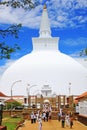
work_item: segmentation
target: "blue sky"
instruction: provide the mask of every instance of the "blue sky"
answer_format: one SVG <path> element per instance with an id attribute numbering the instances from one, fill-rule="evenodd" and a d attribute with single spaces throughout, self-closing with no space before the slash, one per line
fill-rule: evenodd
<path id="1" fill-rule="evenodd" d="M 17 24 L 22 23 L 23 27 L 22 28 L 19 32 L 19 37 L 20 38 L 16 39 L 13 37 L 6 37 L 3 41 L 12 46 L 16 43 L 20 46 L 21 50 L 17 51 L 18 52 L 13 53 L 11 58 L 9 61 L 5 59 L 0 61 L 0 65 L 2 69 L 1 74 L 7 67 L 5 66 L 9 66 L 9 64 L 18 59 L 24 55 L 30 53 L 32 50 L 32 37 L 38 37 L 39 35 L 39 31 L 41 16 L 43 8 L 43 6 L 46 2 L 50 24 L 52 31 L 52 36 L 55 37 L 60 37 L 59 46 L 60 51 L 73 57 L 79 57 L 79 55 L 80 51 L 87 47 L 87 0 L 36 0 L 39 2 L 38 6 L 35 7 L 35 9 L 25 11 L 21 8 L 19 9 L 15 9 L 15 10 L 10 7 L 5 7 L 1 6 L 0 9 L 0 28 L 5 28 L 10 25 L 13 24 Z M 1 43 L 2 39 L 0 36 L 0 41 Z"/>

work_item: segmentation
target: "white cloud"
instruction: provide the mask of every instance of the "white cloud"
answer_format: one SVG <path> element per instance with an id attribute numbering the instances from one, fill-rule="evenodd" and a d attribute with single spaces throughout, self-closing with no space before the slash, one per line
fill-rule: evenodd
<path id="1" fill-rule="evenodd" d="M 76 0 L 77 3 L 76 6 L 78 9 L 79 7 L 82 8 L 87 7 L 87 0 Z"/>
<path id="2" fill-rule="evenodd" d="M 42 16 L 38 15 L 39 14 L 41 9 L 40 10 L 41 6 L 39 6 L 37 7 L 36 8 L 31 10 L 32 11 L 24 11 L 22 8 L 13 10 L 11 7 L 7 7 L 3 8 L 0 9 L 0 23 L 5 23 L 6 25 L 6 23 L 10 24 L 17 23 L 21 23 L 25 26 L 27 26 L 33 28 L 34 26 L 34 28 L 38 26 L 39 26 L 40 21 L 40 17 Z"/>
<path id="3" fill-rule="evenodd" d="M 85 37 L 80 37 L 74 40 L 75 39 L 68 39 L 63 41 L 64 44 L 71 46 L 75 46 L 79 44 L 80 45 L 85 45 L 83 46 L 87 45 L 87 38 Z"/>
<path id="4" fill-rule="evenodd" d="M 62 1 L 58 0 L 50 0 L 49 2 L 49 0 L 45 3 L 47 3 L 47 8 L 49 13 L 48 13 L 50 18 L 51 26 L 56 27 L 61 27 L 59 28 L 66 27 L 76 27 L 77 25 L 74 20 L 76 20 L 77 21 L 79 26 L 82 26 L 82 24 L 87 22 L 87 17 L 82 15 L 84 14 L 83 13 L 79 16 L 75 14 L 74 10 L 77 9 L 82 9 L 86 7 L 87 7 L 87 0 L 60 0 Z M 22 23 L 24 27 L 25 26 L 26 26 L 30 28 L 38 28 L 40 24 L 41 15 L 42 7 L 43 9 L 42 5 L 38 5 L 36 8 L 26 12 L 23 9 L 19 8 L 21 9 L 16 9 L 14 10 L 10 7 L 5 7 L 4 9 L 3 5 L 0 9 L 0 23 L 6 23 L 10 24 L 15 23 Z M 44 1 L 40 0 L 41 3 Z"/>

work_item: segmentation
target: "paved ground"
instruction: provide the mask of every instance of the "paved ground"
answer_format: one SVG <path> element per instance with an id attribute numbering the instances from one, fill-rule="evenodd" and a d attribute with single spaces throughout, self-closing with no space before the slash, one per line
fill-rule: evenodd
<path id="1" fill-rule="evenodd" d="M 61 122 L 59 122 L 56 120 L 50 120 L 52 121 L 44 122 L 42 124 L 42 130 L 60 130 L 65 129 L 66 130 L 70 130 L 70 128 L 69 127 L 61 128 Z M 38 130 L 38 122 L 35 124 L 30 124 L 32 123 L 28 120 L 25 121 L 25 126 L 19 128 L 18 130 Z M 72 129 L 77 130 L 87 130 L 87 126 L 86 126 L 82 124 L 77 121 L 74 121 L 74 124 Z"/>

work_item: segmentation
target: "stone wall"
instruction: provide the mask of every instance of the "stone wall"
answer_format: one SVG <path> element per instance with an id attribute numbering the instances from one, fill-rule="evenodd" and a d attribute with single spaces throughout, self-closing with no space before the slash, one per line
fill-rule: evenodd
<path id="1" fill-rule="evenodd" d="M 79 115 L 78 116 L 78 121 L 82 123 L 87 126 L 87 116 Z"/>

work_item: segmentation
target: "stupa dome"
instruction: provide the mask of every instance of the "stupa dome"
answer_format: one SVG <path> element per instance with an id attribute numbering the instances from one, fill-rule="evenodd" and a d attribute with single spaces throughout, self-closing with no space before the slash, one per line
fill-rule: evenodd
<path id="1" fill-rule="evenodd" d="M 14 94 L 25 94 L 26 92 L 27 83 L 29 83 L 31 85 L 38 85 L 34 88 L 33 86 L 32 91 L 34 91 L 38 88 L 37 87 L 41 88 L 44 84 L 49 84 L 54 92 L 57 94 L 68 94 L 69 88 L 69 83 L 71 83 L 71 94 L 79 94 L 87 90 L 87 78 L 86 80 L 87 71 L 83 66 L 72 58 L 62 53 L 58 50 L 58 42 L 59 38 L 55 38 L 51 37 L 51 34 L 49 26 L 47 25 L 49 22 L 44 21 L 42 20 L 41 25 L 40 33 L 40 37 L 38 38 L 34 38 L 32 39 L 33 43 L 33 49 L 32 53 L 26 55 L 21 58 L 9 67 L 5 72 L 2 77 L 0 86 L 2 92 L 4 89 L 4 92 L 10 94 L 11 87 L 12 83 L 18 80 L 22 80 L 22 83 L 18 84 L 19 83 L 15 84 L 14 90 Z M 48 18 L 46 8 L 43 11 L 44 14 L 42 19 L 45 19 L 48 20 Z"/>
<path id="2" fill-rule="evenodd" d="M 18 91 L 18 93 L 24 92 L 26 88 L 27 83 L 32 84 L 30 85 L 35 84 L 39 86 L 37 87 L 41 87 L 46 83 L 50 84 L 52 86 L 52 90 L 59 94 L 66 94 L 68 91 L 68 83 L 71 82 L 72 92 L 72 94 L 76 94 L 84 88 L 84 92 L 86 90 L 86 86 L 87 82 L 85 78 L 85 77 L 87 73 L 83 66 L 82 66 L 73 59 L 70 57 L 57 51 L 35 51 L 37 52 L 33 52 L 24 56 L 17 61 L 10 67 L 7 69 L 3 75 L 2 80 L 2 89 L 6 90 L 7 93 L 10 93 L 11 85 L 13 82 L 21 79 L 22 81 L 26 83 L 21 89 L 21 87 L 21 85 L 17 83 L 17 84 L 14 85 L 20 86 L 19 88 L 17 87 L 16 86 L 16 90 L 13 91 Z M 80 86 L 79 84 L 80 81 Z M 6 89 L 3 88 L 5 87 Z M 15 93 L 17 92 L 13 92 Z M 32 89 L 33 91 L 33 88 Z"/>

